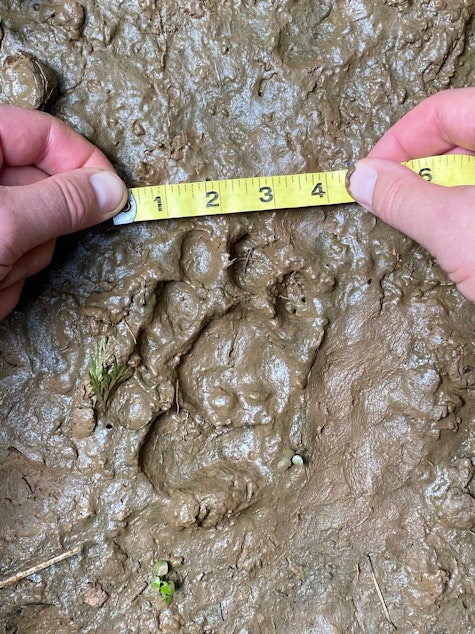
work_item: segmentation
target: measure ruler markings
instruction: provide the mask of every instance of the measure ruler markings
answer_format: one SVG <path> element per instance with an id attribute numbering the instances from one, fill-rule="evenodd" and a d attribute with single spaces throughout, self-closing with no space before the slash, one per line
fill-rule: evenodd
<path id="1" fill-rule="evenodd" d="M 328 204 L 329 198 L 329 193 L 328 176 L 325 172 L 324 174 L 324 180 L 323 178 L 324 184 L 324 188 L 326 199 L 326 204 Z"/>
<path id="2" fill-rule="evenodd" d="M 204 181 L 168 184 L 133 188 L 129 190 L 129 205 L 114 217 L 114 223 L 118 225 L 147 220 L 178 218 L 257 211 L 313 207 L 324 205 L 349 203 L 354 201 L 346 189 L 346 180 L 347 170 L 342 169 L 333 171 Z M 415 159 L 404 164 L 426 180 L 444 186 L 475 185 L 475 157 L 467 154 L 449 154 L 445 155 Z"/>

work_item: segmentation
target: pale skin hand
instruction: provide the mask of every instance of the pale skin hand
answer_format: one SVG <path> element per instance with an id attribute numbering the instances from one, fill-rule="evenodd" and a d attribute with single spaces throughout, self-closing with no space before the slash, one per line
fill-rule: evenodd
<path id="1" fill-rule="evenodd" d="M 94 225 L 110 218 L 124 206 L 127 196 L 125 185 L 119 178 L 107 158 L 93 145 L 59 120 L 47 114 L 6 105 L 0 105 L 0 319 L 4 318 L 16 305 L 26 278 L 44 268 L 51 261 L 56 237 Z"/>
<path id="2" fill-rule="evenodd" d="M 454 153 L 475 154 L 475 87 L 442 91 L 430 97 L 414 108 L 390 129 L 373 148 L 366 159 L 357 162 L 355 171 L 350 179 L 349 189 L 353 197 L 363 206 L 387 223 L 403 232 L 421 244 L 435 257 L 457 287 L 469 299 L 475 302 L 475 187 L 469 186 L 447 188 L 428 182 L 398 163 L 415 158 Z"/>

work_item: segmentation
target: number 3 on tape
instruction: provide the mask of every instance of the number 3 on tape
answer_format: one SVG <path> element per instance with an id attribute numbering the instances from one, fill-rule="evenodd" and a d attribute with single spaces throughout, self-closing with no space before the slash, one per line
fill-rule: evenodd
<path id="1" fill-rule="evenodd" d="M 139 221 L 202 216 L 268 210 L 298 208 L 354 202 L 345 187 L 346 170 L 292 175 L 232 179 L 189 183 L 170 184 L 129 189 L 129 200 L 127 206 L 113 219 L 116 226 Z M 475 157 L 461 154 L 447 155 L 417 159 L 403 163 L 426 180 L 443 186 L 475 185 Z"/>

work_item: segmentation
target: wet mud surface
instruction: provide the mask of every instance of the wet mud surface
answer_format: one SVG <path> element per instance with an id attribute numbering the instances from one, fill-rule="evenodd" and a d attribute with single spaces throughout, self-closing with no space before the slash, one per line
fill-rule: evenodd
<path id="1" fill-rule="evenodd" d="M 475 308 L 463 299 L 424 250 L 354 205 L 96 228 L 61 241 L 52 267 L 31 284 L 20 307 L 0 325 L 0 575 L 6 576 L 80 545 L 80 554 L 0 590 L 0 631 L 74 633 L 388 632 L 453 633 L 475 629 L 475 427 Z M 1 5 L 1 99 L 48 109 L 104 149 L 129 185 L 338 169 L 364 154 L 390 125 L 424 97 L 441 89 L 473 84 L 475 2 L 467 0 L 234 1 L 12 2 Z M 95 406 L 87 369 L 99 342 L 106 342 L 106 362 L 127 364 L 132 370 L 101 408 Z M 164 610 L 150 584 L 153 562 L 168 559 L 177 588 L 172 605 Z M 285 468 L 282 459 L 295 453 L 304 460 Z M 385 615 L 376 584 L 388 607 Z"/>

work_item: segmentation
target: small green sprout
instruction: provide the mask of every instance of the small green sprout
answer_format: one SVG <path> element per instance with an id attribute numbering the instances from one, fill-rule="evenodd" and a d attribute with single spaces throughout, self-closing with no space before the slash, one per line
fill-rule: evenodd
<path id="1" fill-rule="evenodd" d="M 111 361 L 107 361 L 105 351 L 107 342 L 107 338 L 102 338 L 97 344 L 89 363 L 89 374 L 90 384 L 96 399 L 96 403 L 101 410 L 105 411 L 111 397 L 119 385 L 131 377 L 133 373 L 133 369 L 126 364 L 118 363 L 115 358 Z"/>
<path id="2" fill-rule="evenodd" d="M 175 585 L 173 581 L 166 581 L 162 580 L 159 588 L 159 592 L 168 607 L 172 603 L 174 595 L 175 589 Z"/>
<path id="3" fill-rule="evenodd" d="M 158 591 L 161 597 L 167 606 L 167 607 L 172 603 L 175 591 L 175 583 L 171 580 L 162 578 L 168 574 L 169 570 L 168 562 L 161 560 L 154 565 L 153 572 L 153 576 L 151 582 L 151 586 Z"/>
<path id="4" fill-rule="evenodd" d="M 159 590 L 160 590 L 161 584 L 163 583 L 161 578 L 159 577 L 154 577 L 156 576 L 152 577 L 151 584 L 154 589 Z"/>

